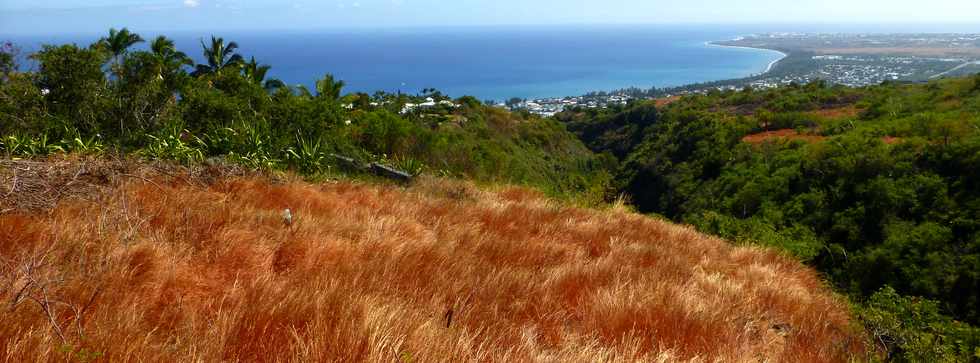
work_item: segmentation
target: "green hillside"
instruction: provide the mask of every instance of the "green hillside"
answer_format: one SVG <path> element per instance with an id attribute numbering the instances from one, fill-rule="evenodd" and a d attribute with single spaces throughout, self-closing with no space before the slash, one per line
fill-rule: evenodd
<path id="1" fill-rule="evenodd" d="M 818 268 L 844 293 L 860 304 L 868 328 L 882 348 L 912 361 L 944 359 L 962 360 L 975 359 L 980 335 L 971 325 L 980 324 L 980 76 L 969 78 L 942 80 L 924 84 L 887 84 L 859 89 L 832 87 L 820 82 L 768 90 L 746 90 L 685 97 L 658 109 L 650 102 L 609 110 L 572 110 L 556 116 L 595 151 L 615 156 L 620 162 L 615 184 L 643 212 L 659 214 L 731 240 L 779 247 Z"/>
<path id="2" fill-rule="evenodd" d="M 602 163 L 557 121 L 490 108 L 472 97 L 452 99 L 433 89 L 417 95 L 379 93 L 373 94 L 343 94 L 344 83 L 327 75 L 316 82 L 316 90 L 289 86 L 265 76 L 270 67 L 244 58 L 234 42 L 214 37 L 200 49 L 209 61 L 196 66 L 165 37 L 149 40 L 149 50 L 130 48 L 142 39 L 125 29 L 111 34 L 93 45 L 49 45 L 30 57 L 31 67 L 18 67 L 13 56 L 0 57 L 0 136 L 0 151 L 10 157 L 36 156 L 55 152 L 120 152 L 155 159 L 173 159 L 188 163 L 216 158 L 258 169 L 291 169 L 314 178 L 359 173 L 348 160 L 360 165 L 376 162 L 414 174 L 425 173 L 463 177 L 480 181 L 536 186 L 554 195 L 568 195 L 586 202 L 601 201 L 610 178 Z"/>

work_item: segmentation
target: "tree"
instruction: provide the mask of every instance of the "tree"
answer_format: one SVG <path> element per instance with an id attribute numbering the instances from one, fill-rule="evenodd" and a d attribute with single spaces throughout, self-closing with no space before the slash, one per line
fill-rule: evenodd
<path id="1" fill-rule="evenodd" d="M 505 105 L 511 108 L 512 108 L 524 102 L 525 102 L 525 100 L 517 97 L 512 97 L 505 102 Z"/>
<path id="2" fill-rule="evenodd" d="M 211 45 L 209 47 L 202 39 L 201 44 L 207 64 L 198 64 L 193 75 L 199 77 L 205 75 L 220 73 L 223 69 L 239 67 L 243 64 L 243 57 L 235 52 L 239 45 L 233 41 L 226 44 L 223 38 L 211 36 Z"/>
<path id="3" fill-rule="evenodd" d="M 0 84 L 9 76 L 9 74 L 17 70 L 17 64 L 16 60 L 19 53 L 19 49 L 9 42 L 0 44 Z"/>
<path id="4" fill-rule="evenodd" d="M 151 42 L 151 53 L 155 61 L 155 71 L 157 78 L 163 80 L 169 87 L 174 88 L 180 75 L 186 75 L 181 68 L 186 65 L 189 66 L 193 65 L 193 61 L 184 53 L 177 50 L 173 41 L 163 36 L 159 36 Z"/>
<path id="5" fill-rule="evenodd" d="M 118 122 L 120 135 L 124 137 L 135 137 L 127 141 L 136 141 L 143 137 L 145 131 L 154 129 L 162 123 L 175 107 L 177 86 L 183 82 L 186 75 L 180 68 L 181 63 L 169 64 L 161 63 L 160 54 L 148 51 L 138 51 L 127 54 L 118 68 L 120 77 L 112 85 L 111 90 L 116 98 L 111 109 L 106 110 L 111 118 Z"/>
<path id="6" fill-rule="evenodd" d="M 339 100 L 341 95 L 342 89 L 345 85 L 345 82 L 341 80 L 336 80 L 332 75 L 328 74 L 316 82 L 316 88 L 318 96 L 332 100 Z"/>
<path id="7" fill-rule="evenodd" d="M 267 65 L 262 65 L 257 62 L 253 56 L 249 62 L 243 64 L 242 69 L 243 75 L 250 83 L 262 86 L 267 91 L 273 91 L 286 86 L 281 80 L 275 79 L 265 80 L 266 75 L 271 66 Z"/>
<path id="8" fill-rule="evenodd" d="M 886 354 L 885 361 L 908 362 L 948 362 L 975 361 L 979 352 L 976 348 L 980 342 L 980 330 L 952 319 L 944 315 L 939 302 L 916 297 L 901 296 L 891 286 L 885 286 L 872 295 L 865 305 L 858 311 L 872 339 L 872 343 Z"/>
<path id="9" fill-rule="evenodd" d="M 470 96 L 464 96 L 457 99 L 456 102 L 457 104 L 462 105 L 470 109 L 478 109 L 484 104 L 474 97 Z"/>
<path id="10" fill-rule="evenodd" d="M 192 60 L 184 53 L 177 50 L 173 41 L 160 35 L 151 42 L 149 51 L 138 51 L 127 54 L 118 68 L 119 77 L 113 88 L 119 98 L 112 117 L 120 122 L 120 130 L 123 135 L 140 135 L 142 130 L 150 130 L 156 128 L 172 114 L 177 102 L 176 94 L 188 80 L 186 71 L 182 68 L 193 64 Z"/>
<path id="11" fill-rule="evenodd" d="M 127 52 L 129 48 L 137 43 L 144 42 L 143 38 L 137 34 L 131 32 L 125 27 L 120 30 L 110 29 L 108 37 L 104 37 L 99 40 L 96 45 L 108 51 L 112 54 L 112 58 L 115 65 L 118 65 L 121 61 L 122 56 Z"/>
<path id="12" fill-rule="evenodd" d="M 71 44 L 61 46 L 45 46 L 42 50 L 30 57 L 38 62 L 37 83 L 42 92 L 47 93 L 45 100 L 49 109 L 56 115 L 80 129 L 80 131 L 97 132 L 104 128 L 101 122 L 103 111 L 100 105 L 105 102 L 107 83 L 102 68 L 108 55 L 100 49 L 84 49 Z"/>
<path id="13" fill-rule="evenodd" d="M 22 73 L 18 71 L 19 48 L 9 42 L 0 43 L 0 135 L 6 135 L 15 132 L 23 132 L 27 133 L 43 131 L 45 124 L 44 120 L 47 113 L 42 92 L 35 83 L 34 73 L 28 72 Z"/>

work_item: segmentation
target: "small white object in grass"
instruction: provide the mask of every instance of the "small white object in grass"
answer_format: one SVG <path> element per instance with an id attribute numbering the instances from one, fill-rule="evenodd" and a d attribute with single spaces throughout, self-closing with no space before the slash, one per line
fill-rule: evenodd
<path id="1" fill-rule="evenodd" d="M 292 215 L 291 210 L 287 208 L 283 211 L 282 215 L 283 217 L 283 221 L 286 226 L 291 226 L 292 222 Z"/>

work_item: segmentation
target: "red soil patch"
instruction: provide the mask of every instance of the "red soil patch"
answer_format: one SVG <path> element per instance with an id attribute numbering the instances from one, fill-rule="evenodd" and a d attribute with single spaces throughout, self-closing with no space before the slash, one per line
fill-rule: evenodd
<path id="1" fill-rule="evenodd" d="M 617 209 L 602 211 L 582 209 L 547 200 L 536 192 L 511 188 L 491 193 L 460 182 L 425 180 L 410 188 L 342 182 L 320 185 L 291 181 L 273 183 L 261 178 L 220 178 L 209 184 L 186 183 L 184 178 L 146 175 L 113 184 L 95 200 L 65 200 L 45 212 L 14 211 L 0 214 L 0 349 L 6 362 L 76 360 L 72 352 L 97 352 L 107 361 L 666 361 L 691 360 L 704 361 L 843 362 L 864 358 L 863 333 L 854 330 L 847 304 L 829 291 L 815 271 L 788 257 L 761 248 L 737 247 L 684 227 Z M 293 211 L 293 223 L 287 227 L 280 216 L 287 206 Z"/>
<path id="2" fill-rule="evenodd" d="M 742 140 L 743 142 L 753 144 L 759 144 L 767 142 L 796 140 L 801 140 L 810 143 L 815 143 L 823 141 L 826 137 L 818 135 L 800 134 L 795 129 L 783 129 L 781 130 L 770 131 L 747 135 Z"/>
<path id="3" fill-rule="evenodd" d="M 886 136 L 882 138 L 882 141 L 887 144 L 897 144 L 903 142 L 903 139 L 898 137 L 890 136 Z"/>
<path id="4" fill-rule="evenodd" d="M 834 119 L 853 118 L 859 115 L 861 110 L 854 105 L 850 105 L 850 106 L 834 108 L 820 109 L 821 110 L 812 111 L 811 114 L 829 119 Z"/>
<path id="5" fill-rule="evenodd" d="M 681 96 L 670 96 L 672 97 L 660 98 L 654 100 L 656 108 L 657 107 L 663 107 L 677 101 L 677 100 L 681 99 Z"/>

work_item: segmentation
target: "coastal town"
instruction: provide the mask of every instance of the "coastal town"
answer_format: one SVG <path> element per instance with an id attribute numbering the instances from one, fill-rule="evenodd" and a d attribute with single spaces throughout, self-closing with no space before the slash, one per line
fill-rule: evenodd
<path id="1" fill-rule="evenodd" d="M 515 100 L 497 105 L 514 110 L 521 110 L 547 117 L 571 108 L 605 108 L 616 105 L 625 105 L 634 99 L 661 99 L 690 94 L 703 94 L 714 91 L 740 90 L 748 87 L 755 89 L 767 89 L 793 84 L 805 84 L 818 80 L 850 87 L 860 87 L 890 82 L 917 83 L 943 77 L 953 77 L 980 72 L 980 34 L 835 34 L 770 33 L 745 36 L 726 41 L 710 42 L 709 45 L 775 50 L 784 53 L 785 57 L 770 65 L 766 72 L 743 78 L 665 88 L 629 89 L 590 93 L 589 95 Z"/>
<path id="2" fill-rule="evenodd" d="M 522 100 L 519 102 L 509 104 L 496 104 L 500 107 L 507 107 L 513 110 L 526 110 L 531 113 L 547 117 L 552 116 L 567 109 L 579 107 L 586 108 L 606 108 L 613 105 L 625 105 L 634 98 L 624 93 L 607 94 L 603 93 L 600 95 L 578 96 L 547 98 L 528 100 Z"/>
<path id="3" fill-rule="evenodd" d="M 748 81 L 746 85 L 756 88 L 771 88 L 793 83 L 804 84 L 819 79 L 830 83 L 853 87 L 859 87 L 877 84 L 887 81 L 918 82 L 930 79 L 942 74 L 962 65 L 976 61 L 971 58 L 947 58 L 899 56 L 853 55 L 814 55 L 809 58 L 814 66 L 809 71 L 791 72 L 769 76 L 763 75 L 760 79 Z"/>
<path id="4" fill-rule="evenodd" d="M 767 88 L 793 83 L 805 83 L 819 79 L 835 84 L 856 87 L 878 84 L 885 81 L 920 82 L 945 76 L 959 76 L 980 72 L 980 34 L 831 34 L 772 33 L 746 36 L 727 41 L 712 42 L 714 45 L 775 50 L 789 55 L 763 75 L 728 82 L 737 85 Z"/>

